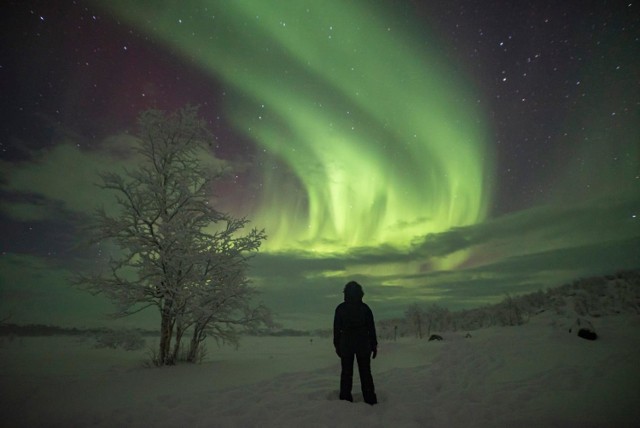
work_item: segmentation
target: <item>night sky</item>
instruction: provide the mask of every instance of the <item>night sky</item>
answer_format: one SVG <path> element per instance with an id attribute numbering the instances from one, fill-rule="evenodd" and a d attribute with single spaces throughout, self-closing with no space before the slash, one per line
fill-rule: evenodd
<path id="1" fill-rule="evenodd" d="M 95 207 L 113 205 L 112 195 L 97 189 L 98 173 L 136 167 L 130 151 L 138 113 L 150 107 L 173 111 L 189 103 L 197 105 L 216 137 L 209 158 L 227 172 L 216 185 L 216 208 L 251 219 L 253 226 L 266 229 L 268 238 L 252 264 L 251 277 L 263 300 L 285 327 L 328 328 L 345 282 L 359 280 L 377 319 L 401 315 L 410 303 L 436 303 L 454 309 L 472 307 L 584 277 L 640 267 L 640 4 L 632 1 L 502 1 L 188 0 L 182 1 L 114 0 L 110 1 L 4 1 L 1 7 L 0 81 L 2 120 L 0 131 L 0 316 L 10 315 L 12 322 L 86 326 L 107 324 L 108 302 L 70 287 L 69 274 L 101 266 L 117 249 L 108 244 L 87 247 L 86 223 Z M 151 311 L 120 323 L 156 325 Z"/>

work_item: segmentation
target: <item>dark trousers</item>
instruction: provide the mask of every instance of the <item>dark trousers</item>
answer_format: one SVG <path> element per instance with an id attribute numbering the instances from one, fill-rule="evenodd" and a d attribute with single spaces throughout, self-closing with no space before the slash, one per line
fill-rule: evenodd
<path id="1" fill-rule="evenodd" d="M 377 403 L 377 399 L 370 367 L 370 352 L 343 352 L 341 356 L 341 369 L 340 392 L 340 399 L 343 400 L 353 401 L 351 391 L 352 389 L 354 356 L 357 360 L 362 393 L 365 402 L 372 405 Z"/>

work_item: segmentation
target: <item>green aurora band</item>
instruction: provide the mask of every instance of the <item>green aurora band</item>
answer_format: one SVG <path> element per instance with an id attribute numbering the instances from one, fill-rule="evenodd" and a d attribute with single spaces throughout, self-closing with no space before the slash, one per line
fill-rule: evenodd
<path id="1" fill-rule="evenodd" d="M 268 231 L 267 251 L 308 251 L 319 254 L 343 252 L 351 248 L 385 245 L 406 250 L 417 237 L 483 221 L 490 205 L 494 156 L 486 140 L 487 134 L 474 91 L 433 47 L 437 43 L 420 35 L 401 18 L 382 6 L 383 2 L 360 2 L 337 0 L 255 0 L 162 2 L 157 1 L 105 1 L 103 7 L 166 44 L 228 85 L 225 108 L 234 126 L 258 144 L 261 191 L 251 216 L 254 224 Z M 464 260 L 465 254 L 458 254 L 441 264 L 450 267 Z"/>

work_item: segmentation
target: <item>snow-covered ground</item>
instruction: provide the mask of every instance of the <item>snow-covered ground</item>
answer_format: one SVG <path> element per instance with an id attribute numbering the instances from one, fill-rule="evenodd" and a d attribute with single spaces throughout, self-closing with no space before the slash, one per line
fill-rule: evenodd
<path id="1" fill-rule="evenodd" d="M 567 332 L 572 320 L 542 314 L 521 327 L 501 327 L 474 331 L 471 338 L 464 338 L 464 333 L 444 333 L 444 342 L 432 342 L 407 337 L 396 342 L 381 342 L 378 358 L 373 361 L 373 373 L 380 403 L 372 407 L 362 402 L 356 373 L 354 381 L 355 404 L 338 401 L 339 362 L 328 338 L 245 338 L 239 350 L 208 344 L 209 358 L 202 364 L 160 368 L 142 368 L 146 353 L 92 348 L 91 342 L 65 337 L 4 339 L 0 348 L 0 424 L 5 427 L 117 427 L 486 427 L 631 427 L 640 425 L 640 316 L 623 315 L 591 319 L 601 338 L 591 343 Z"/>

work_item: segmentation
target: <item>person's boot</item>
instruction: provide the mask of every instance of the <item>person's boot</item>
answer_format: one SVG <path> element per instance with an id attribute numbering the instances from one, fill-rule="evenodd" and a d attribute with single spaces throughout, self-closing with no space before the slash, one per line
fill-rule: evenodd
<path id="1" fill-rule="evenodd" d="M 341 393 L 339 398 L 341 399 L 339 400 L 345 400 L 351 402 L 353 402 L 353 398 L 351 394 L 345 394 Z"/>
<path id="2" fill-rule="evenodd" d="M 375 393 L 376 392 L 366 392 L 368 393 L 363 393 L 363 396 L 365 403 L 372 405 L 378 404 L 377 403 L 377 397 Z"/>

